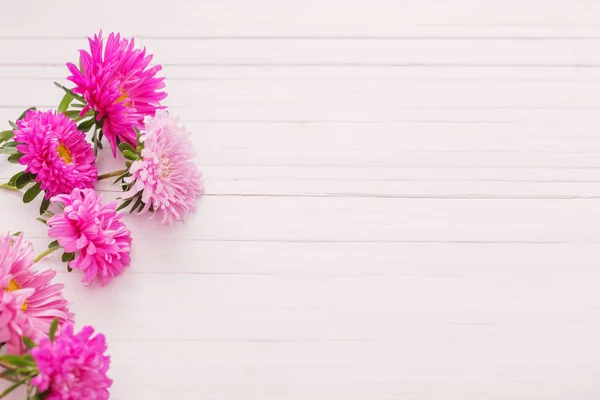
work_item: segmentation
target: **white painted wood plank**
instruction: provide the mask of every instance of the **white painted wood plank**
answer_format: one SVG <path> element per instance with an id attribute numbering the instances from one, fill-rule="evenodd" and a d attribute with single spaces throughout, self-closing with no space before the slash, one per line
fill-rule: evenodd
<path id="1" fill-rule="evenodd" d="M 185 121 L 421 121 L 425 120 L 442 121 L 500 121 L 508 122 L 537 116 L 559 119 L 563 114 L 562 124 L 572 121 L 567 119 L 594 114 L 600 105 L 594 94 L 598 82 L 478 82 L 469 86 L 461 82 L 352 81 L 250 81 L 213 81 L 173 82 L 169 84 L 170 97 L 164 102 Z M 15 118 L 23 109 L 32 105 L 43 107 L 54 107 L 61 99 L 60 93 L 50 82 L 41 86 L 38 81 L 4 81 L 0 85 L 3 92 L 8 93 L 13 99 L 0 105 L 0 119 Z"/>
<path id="2" fill-rule="evenodd" d="M 472 178 L 426 178 L 421 175 L 436 176 L 437 171 L 449 168 L 434 169 L 416 168 L 417 174 L 411 174 L 411 169 L 391 168 L 397 172 L 388 173 L 382 172 L 382 176 L 408 176 L 404 178 L 388 178 L 377 176 L 377 171 L 372 175 L 360 178 L 356 168 L 291 168 L 285 176 L 285 167 L 249 168 L 245 167 L 235 168 L 202 167 L 203 172 L 208 175 L 205 182 L 207 196 L 268 196 L 365 198 L 419 198 L 442 199 L 446 198 L 465 199 L 593 199 L 600 198 L 598 170 L 592 170 L 590 175 L 586 170 L 576 169 L 559 170 L 553 169 L 544 170 L 523 168 L 507 169 L 503 177 L 488 179 L 482 177 L 488 169 L 479 175 L 471 168 L 462 168 L 471 172 Z M 108 191 L 117 195 L 120 187 L 101 184 L 96 189 L 104 192 Z M 214 176 L 222 172 L 228 178 L 218 178 Z M 6 173 L 2 180 L 7 181 L 12 174 Z M 562 181 L 556 181 L 556 176 L 565 176 Z M 254 170 L 255 176 L 249 175 L 248 169 Z M 263 177 L 271 173 L 280 177 Z M 594 176 L 587 180 L 582 175 Z M 535 176 L 544 176 L 537 180 Z"/>
<path id="3" fill-rule="evenodd" d="M 137 366 L 133 358 L 140 349 L 153 346 L 158 342 L 118 343 L 118 348 L 124 356 L 114 369 L 130 379 L 127 388 L 121 383 L 115 384 L 123 395 L 114 398 L 125 399 L 143 394 L 146 399 L 159 399 L 157 391 L 149 388 L 159 379 L 165 383 L 165 390 L 175 396 L 184 396 L 188 393 L 215 399 L 236 398 L 241 392 L 246 399 L 363 399 L 367 398 L 388 399 L 463 399 L 466 389 L 476 398 L 496 399 L 513 398 L 548 399 L 592 399 L 598 388 L 593 376 L 593 361 L 567 361 L 539 364 L 532 360 L 531 352 L 547 349 L 547 356 L 552 357 L 557 348 L 531 341 L 536 350 L 518 353 L 508 345 L 474 345 L 451 343 L 436 345 L 429 343 L 282 343 L 276 344 L 254 343 L 176 343 L 160 346 L 156 356 L 162 360 L 175 362 L 196 372 L 194 380 L 183 380 L 173 374 L 165 375 L 151 365 Z M 479 366 L 474 372 L 479 376 L 470 376 L 461 366 L 470 364 Z M 576 368 L 582 368 L 592 372 L 581 376 L 574 376 L 570 371 Z M 464 364 L 445 363 L 449 359 L 462 359 Z M 405 359 L 415 359 L 420 361 L 411 365 L 403 364 Z M 496 364 L 496 354 L 503 360 Z M 230 385 L 232 380 L 238 382 L 237 386 Z M 442 377 L 445 373 L 453 374 L 447 378 Z M 218 362 L 206 362 L 207 358 Z"/>
<path id="4" fill-rule="evenodd" d="M 165 237 L 163 246 L 147 251 L 154 241 L 147 239 L 137 239 L 133 251 L 134 262 L 127 274 L 202 275 L 219 275 L 298 276 L 309 277 L 372 276 L 417 279 L 461 279 L 500 280 L 510 277 L 516 280 L 532 281 L 565 275 L 583 281 L 596 280 L 597 266 L 596 259 L 597 243 L 383 243 L 371 242 L 359 243 L 271 242 L 267 241 L 239 242 L 212 241 L 191 243 Z M 53 255 L 44 262 L 44 266 L 52 266 L 65 274 L 64 267 L 57 263 L 59 256 Z M 47 245 L 49 238 L 31 239 L 40 253 Z"/>
<path id="5" fill-rule="evenodd" d="M 177 257 L 165 263 L 151 262 L 164 272 L 159 275 L 134 275 L 133 269 L 106 288 L 81 288 L 74 273 L 58 276 L 68 284 L 67 291 L 81 322 L 103 327 L 110 341 L 114 375 L 122 378 L 115 383 L 115 398 L 158 398 L 162 391 L 149 383 L 160 378 L 167 393 L 197 393 L 224 398 L 235 397 L 238 389 L 223 389 L 232 379 L 239 383 L 251 398 L 319 396 L 362 398 L 368 393 L 382 398 L 391 393 L 412 398 L 459 398 L 464 392 L 486 394 L 491 389 L 519 397 L 550 390 L 544 382 L 552 377 L 551 398 L 578 390 L 584 394 L 594 392 L 596 353 L 580 344 L 594 342 L 596 289 L 593 247 L 588 246 L 590 258 L 577 258 L 586 247 L 567 245 L 473 245 L 461 244 L 410 245 L 406 261 L 393 258 L 382 263 L 393 270 L 381 275 L 369 273 L 369 266 L 378 267 L 372 255 L 395 257 L 399 245 L 373 252 L 374 243 L 370 245 L 361 270 L 367 273 L 351 277 L 306 273 L 302 267 L 312 267 L 311 260 L 282 251 L 277 255 L 297 260 L 300 270 L 291 276 L 255 275 L 177 276 L 171 268 L 179 264 Z M 149 347 L 162 364 L 185 365 L 203 378 L 191 384 L 185 374 L 166 374 L 138 364 L 139 354 L 145 354 Z M 203 266 L 204 248 L 193 246 L 186 252 L 174 248 L 172 253 L 194 261 L 193 270 Z M 332 249 L 329 244 L 323 247 L 343 264 L 354 264 L 356 252 L 350 249 Z M 256 254 L 246 260 L 262 260 L 262 265 L 278 265 Z M 146 310 L 161 315 L 160 319 L 146 315 Z M 304 255 L 315 256 L 315 251 L 302 251 Z M 515 348 L 514 343 L 521 343 L 527 349 Z M 492 264 L 480 264 L 488 257 Z M 548 306 L 550 313 L 539 313 Z M 557 263 L 555 256 L 566 257 Z"/>
<path id="6" fill-rule="evenodd" d="M 354 0 L 322 0 L 293 1 L 262 0 L 250 2 L 242 0 L 176 0 L 169 3 L 139 0 L 124 2 L 108 0 L 94 12 L 94 18 L 90 18 L 88 10 L 83 7 L 64 7 L 59 10 L 53 3 L 27 0 L 18 2 L 4 2 L 0 7 L 1 14 L 22 17 L 8 18 L 0 29 L 0 36 L 10 37 L 82 36 L 101 28 L 107 30 L 121 30 L 125 33 L 161 37 L 222 36 L 339 36 L 454 35 L 530 35 L 540 30 L 545 35 L 574 35 L 583 36 L 598 32 L 597 26 L 600 22 L 600 6 L 593 1 L 547 0 L 510 1 L 438 0 L 414 0 L 408 1 L 378 0 L 374 1 Z"/>
<path id="7" fill-rule="evenodd" d="M 322 115 L 349 113 L 367 112 L 392 116 L 395 109 L 402 108 L 494 108 L 507 109 L 534 108 L 551 109 L 555 108 L 576 109 L 599 108 L 600 102 L 594 94 L 600 87 L 600 80 L 564 81 L 478 81 L 466 86 L 464 81 L 364 80 L 240 80 L 173 81 L 169 83 L 167 89 L 169 96 L 165 101 L 166 105 L 174 107 L 196 107 L 203 109 L 223 107 L 226 102 L 234 110 L 245 108 L 257 113 L 259 108 L 268 108 L 276 115 L 290 114 L 293 107 L 317 114 L 316 109 L 323 108 L 324 104 L 330 104 L 330 110 L 322 111 Z M 62 98 L 60 90 L 49 81 L 44 84 L 37 80 L 0 80 L 0 89 L 14 105 L 38 104 L 42 106 L 51 105 Z M 61 80 L 65 85 L 69 82 Z"/>
<path id="8" fill-rule="evenodd" d="M 333 277 L 315 276 L 228 276 L 127 275 L 103 289 L 84 289 L 74 283 L 75 274 L 60 274 L 70 284 L 67 290 L 76 311 L 81 304 L 103 304 L 90 310 L 85 306 L 85 321 L 99 325 L 110 318 L 112 323 L 105 327 L 115 359 L 114 372 L 127 377 L 134 370 L 133 378 L 115 384 L 120 396 L 156 396 L 156 389 L 142 383 L 158 379 L 155 368 L 131 368 L 139 354 L 154 346 L 153 356 L 169 365 L 184 357 L 183 364 L 210 381 L 188 385 L 186 375 L 168 374 L 166 384 L 178 387 L 182 394 L 190 390 L 210 396 L 234 397 L 238 390 L 225 391 L 222 386 L 234 379 L 254 396 L 285 396 L 291 384 L 294 388 L 291 398 L 303 394 L 364 397 L 366 389 L 376 396 L 418 394 L 424 398 L 433 394 L 457 399 L 466 389 L 472 394 L 489 384 L 506 394 L 516 381 L 515 396 L 522 396 L 550 378 L 558 390 L 570 392 L 595 376 L 597 353 L 594 346 L 597 314 L 596 275 L 572 274 L 560 278 L 544 270 L 534 274 L 524 268 L 507 267 L 516 274 L 487 275 L 491 268 L 478 268 L 459 278 L 445 275 L 453 268 L 449 266 L 442 275 Z M 131 314 L 111 310 L 135 309 Z M 133 327 L 136 333 L 135 339 L 127 327 Z M 187 255 L 201 255 L 192 249 Z M 135 290 L 135 299 L 126 294 Z M 351 379 L 352 385 L 341 384 Z"/>
<path id="9" fill-rule="evenodd" d="M 186 80 L 312 80 L 392 80 L 415 81 L 429 80 L 492 81 L 595 81 L 600 79 L 600 70 L 596 68 L 563 67 L 481 66 L 352 66 L 290 66 L 230 66 L 176 65 L 163 66 L 162 74 L 168 77 L 168 82 Z M 0 65 L 0 79 L 25 80 L 39 80 L 38 85 L 44 85 L 49 80 L 59 81 L 65 79 L 69 72 L 64 64 L 56 65 L 8 65 Z"/>
<path id="10" fill-rule="evenodd" d="M 577 40 L 560 38 L 553 38 L 541 40 L 524 38 L 517 40 L 502 38 L 425 38 L 377 39 L 353 38 L 348 39 L 326 38 L 309 39 L 305 38 L 284 38 L 280 39 L 256 38 L 205 39 L 183 38 L 149 38 L 138 41 L 155 55 L 154 62 L 167 65 L 234 66 L 285 66 L 289 65 L 330 66 L 354 65 L 359 66 L 476 66 L 570 67 L 594 67 L 600 65 L 600 56 L 593 51 L 600 41 L 600 35 L 596 37 Z M 69 61 L 78 61 L 78 49 L 88 49 L 87 39 L 48 38 L 20 39 L 5 38 L 0 40 L 0 52 L 12 55 L 1 61 L 0 65 L 43 65 L 60 66 Z M 86 35 L 91 35 L 95 31 L 88 31 Z"/>
<path id="11" fill-rule="evenodd" d="M 569 278 L 552 276 L 529 279 L 519 275 L 519 279 L 466 277 L 462 279 L 377 276 L 300 276 L 127 274 L 111 283 L 110 287 L 90 289 L 78 284 L 81 276 L 74 272 L 66 278 L 70 284 L 66 292 L 72 301 L 75 314 L 83 306 L 82 319 L 106 326 L 105 331 L 116 340 L 257 341 L 357 341 L 365 340 L 398 341 L 418 338 L 420 332 L 429 341 L 460 340 L 449 332 L 425 330 L 436 326 L 452 328 L 475 336 L 477 325 L 496 326 L 500 329 L 518 330 L 513 324 L 520 324 L 525 331 L 559 324 L 549 338 L 560 339 L 561 335 L 578 325 L 588 325 L 593 330 L 598 327 L 597 280 L 590 282 L 582 277 Z M 127 325 L 136 327 L 136 338 L 131 338 L 124 329 Z M 593 332 L 581 333 L 581 339 L 591 344 Z M 104 305 L 91 310 L 84 304 L 95 303 Z M 128 295 L 127 290 L 135 290 L 137 296 Z M 113 312 L 128 309 L 136 312 Z M 155 319 L 152 314 L 162 316 Z"/>
<path id="12" fill-rule="evenodd" d="M 128 218 L 128 223 L 136 237 L 157 240 L 166 238 L 194 241 L 255 241 L 314 242 L 507 242 L 587 242 L 600 240 L 600 213 L 597 199 L 535 199 L 526 200 L 504 199 L 407 199 L 351 197 L 345 198 L 254 196 L 207 196 L 201 201 L 199 211 L 189 217 L 185 224 L 180 224 L 167 229 L 157 229 L 159 223 L 141 218 Z M 23 207 L 17 194 L 2 199 L 2 209 L 23 208 L 19 214 L 10 214 L 3 217 L 4 229 L 25 230 L 32 237 L 45 237 L 45 227 L 34 219 L 37 206 Z"/>

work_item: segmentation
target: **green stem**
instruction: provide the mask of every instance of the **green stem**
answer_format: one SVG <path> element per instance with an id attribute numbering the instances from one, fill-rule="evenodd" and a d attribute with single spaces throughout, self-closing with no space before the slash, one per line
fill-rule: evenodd
<path id="1" fill-rule="evenodd" d="M 14 383 L 18 381 L 18 379 L 12 376 L 3 376 L 3 372 L 1 373 L 0 374 L 0 378 Z M 6 370 L 10 370 L 14 368 L 14 366 L 10 364 L 0 361 L 0 367 L 4 368 Z"/>
<path id="2" fill-rule="evenodd" d="M 0 183 L 0 188 L 6 189 L 8 190 L 15 191 L 19 192 L 20 190 L 14 186 L 10 185 L 6 183 L 2 183 L 1 185 Z"/>
<path id="3" fill-rule="evenodd" d="M 93 131 L 92 141 L 94 146 L 94 153 L 96 157 L 98 153 L 97 136 L 97 126 L 94 126 Z"/>
<path id="4" fill-rule="evenodd" d="M 3 398 L 4 398 L 18 387 L 27 382 L 30 378 L 31 377 L 27 377 L 17 382 L 8 388 L 3 392 L 0 395 L 0 399 Z"/>
<path id="5" fill-rule="evenodd" d="M 98 176 L 98 180 L 109 179 L 107 178 L 116 177 L 125 174 L 128 170 L 126 169 L 122 170 L 120 170 L 104 174 Z"/>
<path id="6" fill-rule="evenodd" d="M 30 400 L 33 399 L 33 392 L 34 388 L 29 383 L 27 386 L 26 393 L 27 397 L 26 400 Z"/>
<path id="7" fill-rule="evenodd" d="M 53 252 L 58 249 L 58 247 L 56 248 L 49 248 L 35 257 L 34 262 L 35 263 L 36 263 L 45 257 Z"/>

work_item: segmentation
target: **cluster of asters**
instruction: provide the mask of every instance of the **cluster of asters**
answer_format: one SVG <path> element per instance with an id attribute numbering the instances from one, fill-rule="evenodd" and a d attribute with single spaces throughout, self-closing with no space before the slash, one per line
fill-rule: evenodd
<path id="1" fill-rule="evenodd" d="M 53 240 L 45 251 L 36 257 L 31 244 L 22 234 L 0 233 L 0 380 L 0 399 L 22 386 L 27 400 L 107 399 L 112 381 L 107 375 L 110 361 L 104 336 L 85 326 L 78 334 L 73 327 L 73 316 L 62 293 L 64 285 L 52 282 L 57 272 L 39 267 L 37 263 L 53 251 L 60 250 L 69 271 L 75 270 L 82 274 L 82 281 L 87 285 L 99 282 L 102 286 L 121 275 L 130 264 L 132 237 L 120 210 L 129 209 L 131 214 L 145 214 L 166 225 L 181 220 L 196 209 L 196 201 L 203 193 L 202 176 L 195 163 L 189 134 L 160 102 L 166 98 L 164 78 L 158 77 L 159 65 L 151 66 L 152 57 L 130 40 L 112 32 L 104 42 L 102 32 L 89 39 L 89 50 L 80 50 L 79 65 L 68 63 L 70 88 L 57 83 L 65 95 L 56 110 L 28 109 L 14 122 L 9 121 L 12 129 L 0 132 L 0 154 L 8 154 L 8 161 L 24 168 L 0 187 L 21 192 L 26 204 L 39 197 L 40 219 L 48 228 L 48 236 Z M 99 175 L 97 157 L 104 141 L 108 142 L 113 157 L 123 160 L 123 169 Z M 106 201 L 94 190 L 98 180 L 110 178 L 124 191 L 115 201 Z"/>

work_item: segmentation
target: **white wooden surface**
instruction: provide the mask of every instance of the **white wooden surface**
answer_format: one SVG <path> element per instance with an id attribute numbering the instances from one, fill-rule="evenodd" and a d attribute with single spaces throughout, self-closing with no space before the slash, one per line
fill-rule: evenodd
<path id="1" fill-rule="evenodd" d="M 51 80 L 65 81 L 65 62 L 75 60 L 85 37 L 100 28 L 137 36 L 166 68 L 170 107 L 192 132 L 208 192 L 197 213 L 184 224 L 161 230 L 139 218 L 127 218 L 135 237 L 132 269 L 107 287 L 82 288 L 77 274 L 60 273 L 79 325 L 92 324 L 108 336 L 112 358 L 113 399 L 323 400 L 380 399 L 491 399 L 596 400 L 600 393 L 600 4 L 593 0 L 203 0 L 70 2 L 32 0 L 0 2 L 0 122 L 16 116 L 28 105 L 56 106 L 61 98 Z M 23 206 L 17 196 L 0 192 L 2 230 L 24 230 L 40 251 L 47 243 L 44 227 L 34 220 L 36 206 Z M 16 169 L 1 159 L 0 178 L 7 179 Z M 56 256 L 45 263 L 64 271 Z"/>

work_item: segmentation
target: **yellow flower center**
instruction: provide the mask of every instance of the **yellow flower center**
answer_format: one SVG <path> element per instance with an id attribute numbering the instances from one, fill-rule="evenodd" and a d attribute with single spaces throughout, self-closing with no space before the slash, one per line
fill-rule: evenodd
<path id="1" fill-rule="evenodd" d="M 15 279 L 11 279 L 8 286 L 4 289 L 9 292 L 14 291 L 21 289 L 21 287 Z M 28 306 L 28 302 L 26 299 L 25 301 L 21 307 L 21 310 L 25 312 L 27 310 Z"/>
<path id="2" fill-rule="evenodd" d="M 162 156 L 160 160 L 160 173 L 161 177 L 166 178 L 170 176 L 172 171 L 170 170 L 171 164 L 169 158 L 165 156 Z"/>
<path id="3" fill-rule="evenodd" d="M 68 149 L 61 143 L 60 142 L 57 148 L 57 151 L 60 157 L 68 164 L 72 163 L 72 155 Z"/>
<path id="4" fill-rule="evenodd" d="M 15 279 L 11 279 L 9 283 L 9 285 L 6 290 L 10 292 L 13 291 L 19 290 L 21 288 L 17 281 Z"/>
<path id="5" fill-rule="evenodd" d="M 128 96 L 127 92 L 123 91 L 120 93 L 122 93 L 120 97 L 116 99 L 115 104 L 117 103 L 124 102 L 128 97 Z M 127 107 L 128 107 L 132 104 L 130 103 L 132 102 L 128 101 L 123 104 Z"/>

